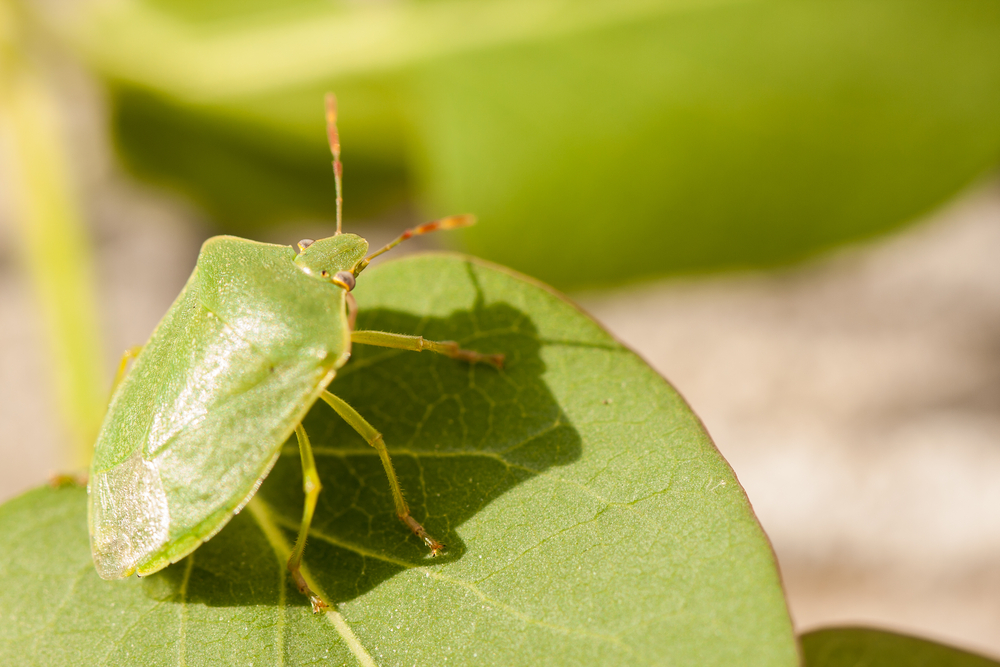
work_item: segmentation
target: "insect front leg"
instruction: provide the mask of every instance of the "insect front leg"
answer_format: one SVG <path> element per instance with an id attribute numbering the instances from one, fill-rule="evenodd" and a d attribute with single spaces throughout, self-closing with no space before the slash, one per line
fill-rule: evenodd
<path id="1" fill-rule="evenodd" d="M 485 354 L 470 350 L 462 349 L 455 341 L 433 341 L 427 340 L 420 336 L 398 334 L 368 330 L 352 331 L 351 342 L 398 349 L 417 351 L 432 351 L 456 359 L 472 363 L 487 363 L 499 369 L 503 367 L 504 354 Z"/>
<path id="2" fill-rule="evenodd" d="M 348 319 L 349 330 L 353 333 L 354 331 L 358 310 L 356 301 L 353 295 L 349 292 L 345 295 L 346 303 L 346 307 Z"/>
<path id="3" fill-rule="evenodd" d="M 318 613 L 328 606 L 309 586 L 301 572 L 301 563 L 307 537 L 313 516 L 319 493 L 322 487 L 320 481 L 309 439 L 303 427 L 300 423 L 295 430 L 299 445 L 303 472 L 303 488 L 305 495 L 303 515 L 296 541 L 288 561 L 287 566 L 300 592 L 309 597 L 314 612 Z"/>
<path id="4" fill-rule="evenodd" d="M 430 536 L 427 532 L 410 514 L 409 508 L 405 500 L 382 435 L 346 402 L 325 390 L 320 397 L 329 405 L 377 451 L 388 477 L 394 500 L 396 512 L 400 520 L 410 528 L 412 532 L 426 544 L 435 557 L 446 547 Z"/>

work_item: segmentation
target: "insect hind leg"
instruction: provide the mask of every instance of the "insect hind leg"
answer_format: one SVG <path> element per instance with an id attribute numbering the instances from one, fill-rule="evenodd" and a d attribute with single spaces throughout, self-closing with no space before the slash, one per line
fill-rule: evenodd
<path id="1" fill-rule="evenodd" d="M 303 515 L 296 541 L 288 560 L 287 567 L 300 592 L 309 597 L 314 612 L 318 613 L 329 606 L 309 587 L 301 571 L 301 563 L 306 541 L 315 509 L 319 493 L 322 488 L 309 439 L 303 427 L 300 423 L 295 430 L 299 445 L 303 472 L 303 489 L 305 496 Z"/>
<path id="2" fill-rule="evenodd" d="M 405 499 L 381 433 L 379 432 L 348 404 L 328 391 L 324 391 L 321 398 L 329 405 L 377 451 L 388 477 L 393 496 L 397 516 L 419 538 L 430 548 L 432 555 L 436 556 L 446 547 L 430 536 L 423 526 L 412 517 Z"/>

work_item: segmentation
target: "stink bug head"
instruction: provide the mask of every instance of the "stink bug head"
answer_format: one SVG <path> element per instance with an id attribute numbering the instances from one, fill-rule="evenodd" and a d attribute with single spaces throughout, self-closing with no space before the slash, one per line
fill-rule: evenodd
<path id="1" fill-rule="evenodd" d="M 416 236 L 444 229 L 452 229 L 474 224 L 476 218 L 470 214 L 452 216 L 429 222 L 407 230 L 403 234 L 365 258 L 369 246 L 366 240 L 356 235 L 342 233 L 343 198 L 342 193 L 343 167 L 340 160 L 341 148 L 337 124 L 337 103 L 334 94 L 327 94 L 325 99 L 328 142 L 333 159 L 333 168 L 336 191 L 336 232 L 333 236 L 315 241 L 306 238 L 298 243 L 299 252 L 293 261 L 307 275 L 338 285 L 348 291 L 353 290 L 356 276 L 362 272 L 372 259 L 391 249 L 403 241 Z"/>
<path id="2" fill-rule="evenodd" d="M 306 239 L 298 243 L 300 251 L 293 261 L 306 274 L 319 279 L 339 284 L 349 290 L 353 287 L 353 278 L 357 271 L 356 268 L 364 258 L 368 250 L 368 244 L 366 240 L 354 234 L 340 234 L 315 241 Z"/>
<path id="3" fill-rule="evenodd" d="M 304 239 L 298 242 L 299 252 L 293 261 L 307 275 L 336 284 L 349 291 L 353 289 L 356 276 L 376 257 L 390 250 L 402 242 L 413 237 L 440 230 L 453 229 L 475 224 L 475 217 L 467 214 L 444 218 L 423 224 L 405 231 L 398 237 L 372 254 L 364 257 L 369 247 L 366 240 L 356 235 L 338 233 L 333 236 L 318 240 Z"/>

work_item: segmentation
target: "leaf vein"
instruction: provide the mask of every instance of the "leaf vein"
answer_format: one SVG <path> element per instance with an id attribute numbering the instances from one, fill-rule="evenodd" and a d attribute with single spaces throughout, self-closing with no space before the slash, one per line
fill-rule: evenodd
<path id="1" fill-rule="evenodd" d="M 32 654 L 36 654 L 38 643 L 41 637 L 50 631 L 54 630 L 59 613 L 65 608 L 72 596 L 78 584 L 83 578 L 93 567 L 89 562 L 78 571 L 68 589 L 66 594 L 55 609 L 49 622 L 35 634 L 35 639 L 32 650 Z"/>
<path id="2" fill-rule="evenodd" d="M 630 511 L 651 525 L 656 525 L 645 513 L 634 507 L 633 503 L 666 491 L 666 489 L 651 493 L 643 498 L 626 502 L 614 501 L 601 495 L 578 482 L 557 476 L 543 470 L 539 470 L 520 464 L 509 462 L 498 453 L 481 451 L 475 452 L 462 452 L 418 451 L 403 449 L 392 449 L 389 453 L 393 456 L 408 456 L 418 458 L 444 458 L 473 457 L 477 456 L 497 460 L 510 469 L 520 470 L 548 480 L 574 487 L 583 493 L 610 507 L 619 507 Z M 376 451 L 369 449 L 314 447 L 313 451 L 315 456 L 333 456 L 343 458 L 354 456 L 378 456 Z"/>
<path id="3" fill-rule="evenodd" d="M 330 605 L 325 614 L 326 619 L 332 625 L 358 661 L 364 667 L 377 667 L 376 663 L 325 593 L 312 578 L 304 562 L 301 566 L 301 572 L 314 592 Z M 247 508 L 260 528 L 278 559 L 279 564 L 287 560 L 291 552 L 291 548 L 277 524 L 283 523 L 270 506 L 257 495 L 247 504 Z"/>
<path id="4" fill-rule="evenodd" d="M 482 601 L 508 613 L 522 622 L 565 634 L 585 637 L 614 645 L 631 654 L 633 650 L 615 635 L 602 634 L 556 624 L 534 618 L 516 609 L 489 596 L 471 582 L 445 575 L 421 565 L 417 565 L 368 550 L 355 544 L 342 541 L 319 530 L 310 528 L 309 535 L 334 546 L 355 552 L 363 557 L 368 557 L 394 565 L 406 570 L 421 569 L 428 577 L 466 589 Z M 292 523 L 278 514 L 274 519 L 276 523 L 292 528 Z"/>
<path id="5" fill-rule="evenodd" d="M 187 559 L 186 565 L 179 590 L 179 608 L 178 612 L 179 616 L 178 643 L 178 664 L 182 667 L 186 666 L 186 637 L 185 630 L 188 606 L 187 601 L 187 592 L 190 579 L 193 568 L 195 554 L 192 553 Z"/>
<path id="6" fill-rule="evenodd" d="M 123 632 L 120 636 L 120 640 L 116 642 L 110 642 L 110 647 L 98 664 L 103 665 L 109 664 L 108 660 L 112 654 L 121 644 L 124 639 L 131 631 L 142 623 L 144 619 L 166 603 L 163 601 L 158 601 L 148 609 L 140 613 L 131 624 L 126 625 Z"/>

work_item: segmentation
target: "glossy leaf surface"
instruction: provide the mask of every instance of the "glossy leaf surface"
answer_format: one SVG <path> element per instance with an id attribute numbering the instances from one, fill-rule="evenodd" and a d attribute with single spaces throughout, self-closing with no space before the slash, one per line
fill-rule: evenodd
<path id="1" fill-rule="evenodd" d="M 467 348 L 507 354 L 506 370 L 468 366 L 440 356 L 360 347 L 331 387 L 383 431 L 416 517 L 450 549 L 434 560 L 395 518 L 384 473 L 373 450 L 322 404 L 306 418 L 324 485 L 305 558 L 310 574 L 337 611 L 316 617 L 288 579 L 284 562 L 302 511 L 301 466 L 291 444 L 250 505 L 219 534 L 180 563 L 147 578 L 104 583 L 95 574 L 87 544 L 85 492 L 81 488 L 39 489 L 0 507 L 0 662 L 23 664 L 443 664 L 603 664 L 796 665 L 795 643 L 771 549 L 731 471 L 683 400 L 663 379 L 560 296 L 506 271 L 451 256 L 418 256 L 368 270 L 358 278 L 359 326 L 460 340 Z"/>
<path id="2" fill-rule="evenodd" d="M 996 667 L 999 663 L 981 656 L 942 644 L 906 635 L 870 628 L 847 627 L 822 629 L 807 633 L 800 638 L 806 667 Z"/>

